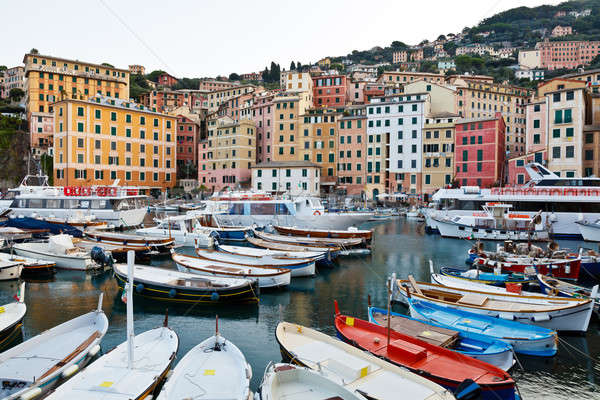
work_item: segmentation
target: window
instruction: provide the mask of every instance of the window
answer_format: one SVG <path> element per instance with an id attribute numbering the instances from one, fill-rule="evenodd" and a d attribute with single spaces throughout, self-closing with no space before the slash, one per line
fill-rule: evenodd
<path id="1" fill-rule="evenodd" d="M 116 131 L 116 127 L 112 126 L 114 127 L 111 127 L 111 135 L 116 136 L 117 132 Z"/>
<path id="2" fill-rule="evenodd" d="M 574 98 L 574 92 L 572 91 L 567 91 L 566 94 L 566 100 L 573 100 Z"/>
<path id="3" fill-rule="evenodd" d="M 553 96 L 553 102 L 560 102 L 560 93 L 554 93 Z"/>
<path id="4" fill-rule="evenodd" d="M 568 109 L 564 110 L 564 121 L 565 123 L 569 123 L 572 122 L 572 111 L 571 109 Z"/>
<path id="5" fill-rule="evenodd" d="M 117 116 L 116 112 L 111 112 L 111 121 L 117 121 Z"/>
<path id="6" fill-rule="evenodd" d="M 563 121 L 562 114 L 562 110 L 555 110 L 555 114 L 554 123 L 562 123 Z"/>
<path id="7" fill-rule="evenodd" d="M 574 158 L 574 146 L 566 146 L 566 150 L 565 155 L 566 158 Z"/>
<path id="8" fill-rule="evenodd" d="M 533 122 L 533 127 L 536 128 L 540 128 L 540 121 L 539 119 L 535 119 Z"/>
<path id="9" fill-rule="evenodd" d="M 559 158 L 560 158 L 561 151 L 560 147 L 557 146 L 552 148 L 552 157 L 556 159 Z"/>
<path id="10" fill-rule="evenodd" d="M 566 128 L 566 137 L 573 137 L 574 135 L 574 128 L 570 127 L 571 128 Z"/>
<path id="11" fill-rule="evenodd" d="M 464 161 L 468 161 L 468 150 L 463 150 L 463 154 L 462 159 Z"/>
<path id="12" fill-rule="evenodd" d="M 77 147 L 82 148 L 84 147 L 84 139 L 82 138 L 78 138 L 77 141 Z"/>
<path id="13" fill-rule="evenodd" d="M 479 149 L 478 151 L 477 149 L 477 161 L 482 161 L 483 159 L 483 150 Z"/>
<path id="14" fill-rule="evenodd" d="M 84 116 L 84 108 L 82 107 L 78 107 L 77 110 L 77 115 L 80 116 Z"/>
<path id="15" fill-rule="evenodd" d="M 540 144 L 540 134 L 534 134 L 533 137 L 533 143 L 536 144 Z"/>
<path id="16" fill-rule="evenodd" d="M 80 132 L 84 132 L 84 123 L 80 122 L 78 122 L 77 125 L 77 131 Z"/>
<path id="17" fill-rule="evenodd" d="M 593 154 L 593 150 L 585 150 L 585 160 L 590 161 L 594 159 Z"/>
<path id="18" fill-rule="evenodd" d="M 534 107 L 534 112 L 539 112 L 540 110 L 540 106 L 539 104 L 535 104 Z"/>
<path id="19" fill-rule="evenodd" d="M 131 123 L 131 116 L 130 114 L 126 114 L 126 123 Z"/>

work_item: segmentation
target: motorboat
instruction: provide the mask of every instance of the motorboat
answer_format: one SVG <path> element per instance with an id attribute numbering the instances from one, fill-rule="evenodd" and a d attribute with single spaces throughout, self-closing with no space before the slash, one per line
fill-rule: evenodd
<path id="1" fill-rule="evenodd" d="M 177 245 L 189 246 L 212 247 L 214 243 L 214 239 L 211 235 L 212 230 L 204 227 L 199 223 L 198 218 L 190 214 L 185 215 L 169 216 L 157 221 L 157 225 L 155 226 L 137 229 L 136 234 L 149 237 L 166 238 L 172 238 Z"/>
<path id="2" fill-rule="evenodd" d="M 259 391 L 261 400 L 320 400 L 325 399 L 348 400 L 367 400 L 360 393 L 351 391 L 346 388 L 341 384 L 327 378 L 325 375 L 313 370 L 295 365 L 282 363 L 276 364 L 271 363 L 267 366 Z"/>
<path id="3" fill-rule="evenodd" d="M 215 335 L 206 339 L 191 349 L 177 364 L 155 400 L 176 400 L 200 398 L 213 399 L 252 400 L 253 395 L 249 388 L 252 370 L 239 348 L 219 334 L 217 324 L 217 331 Z"/>
<path id="4" fill-rule="evenodd" d="M 477 269 L 470 269 L 466 270 L 458 268 L 448 267 L 445 266 L 440 268 L 440 274 L 458 279 L 487 285 L 500 286 L 504 287 L 507 284 L 527 284 L 535 281 L 535 278 L 523 274 L 513 273 L 498 273 L 481 271 Z"/>
<path id="5" fill-rule="evenodd" d="M 600 305 L 600 296 L 598 292 L 599 285 L 595 285 L 592 289 L 585 287 L 540 274 L 536 275 L 541 291 L 545 294 L 555 296 L 591 299 L 594 303 L 594 308 L 597 313 Z"/>
<path id="6" fill-rule="evenodd" d="M 591 221 L 583 220 L 579 220 L 575 221 L 583 238 L 585 241 L 600 242 L 600 218 Z"/>
<path id="7" fill-rule="evenodd" d="M 588 328 L 590 319 L 593 309 L 593 302 L 588 299 L 563 298 L 542 296 L 526 296 L 510 293 L 503 294 L 465 289 L 456 289 L 431 283 L 417 282 L 410 276 L 408 280 L 396 280 L 393 287 L 394 299 L 406 304 L 410 298 L 447 307 L 495 317 L 539 326 L 558 331 L 586 332 Z"/>
<path id="8" fill-rule="evenodd" d="M 0 252 L 0 261 L 11 262 L 16 262 L 22 265 L 21 275 L 31 277 L 41 275 L 50 275 L 55 273 L 55 269 L 56 263 L 44 260 L 31 258 L 18 255 Z"/>
<path id="9" fill-rule="evenodd" d="M 24 282 L 20 285 L 18 294 L 14 297 L 18 301 L 6 304 L 0 307 L 1 312 L 0 315 L 0 349 L 2 349 L 21 333 L 22 321 L 26 313 L 27 309 L 25 302 L 25 284 Z"/>
<path id="10" fill-rule="evenodd" d="M 266 249 L 246 246 L 242 246 L 226 245 L 217 243 L 216 248 L 221 251 L 232 254 L 243 255 L 260 258 L 261 257 L 270 257 L 286 259 L 310 259 L 317 260 L 324 255 L 324 252 L 316 251 L 283 251 Z"/>
<path id="11" fill-rule="evenodd" d="M 0 281 L 3 281 L 19 279 L 21 275 L 23 267 L 23 264 L 17 261 L 9 260 L 0 260 Z"/>
<path id="12" fill-rule="evenodd" d="M 135 264 L 134 269 L 133 284 L 137 295 L 150 299 L 172 302 L 207 304 L 230 303 L 258 303 L 259 288 L 256 282 L 248 279 L 238 278 L 228 278 L 209 276 L 201 276 L 196 274 L 181 272 L 176 270 L 140 265 Z M 118 263 L 113 266 L 116 281 L 119 287 L 125 289 L 127 282 L 127 265 Z"/>
<path id="13" fill-rule="evenodd" d="M 360 393 L 369 399 L 390 400 L 397 400 L 400 389 L 403 397 L 413 400 L 449 400 L 455 398 L 450 391 L 435 383 L 404 368 L 399 367 L 384 360 L 316 330 L 300 325 L 281 321 L 277 326 L 275 335 L 284 362 L 289 362 L 321 372 L 330 379 L 341 383 L 349 390 Z"/>
<path id="14" fill-rule="evenodd" d="M 533 276 L 539 273 L 556 277 L 562 279 L 577 280 L 579 276 L 581 268 L 581 258 L 571 259 L 561 259 L 539 258 L 524 256 L 483 255 L 474 260 L 472 266 L 478 269 L 496 271 L 500 273 L 506 272 L 523 274 Z"/>
<path id="15" fill-rule="evenodd" d="M 464 381 L 470 380 L 476 383 L 481 389 L 481 399 L 490 400 L 502 399 L 511 400 L 517 400 L 518 396 L 515 390 L 515 382 L 506 371 L 485 362 L 445 348 L 431 344 L 422 340 L 376 324 L 353 317 L 340 314 L 336 301 L 335 316 L 335 328 L 340 339 L 358 348 L 424 377 L 452 391 L 456 391 Z"/>
<path id="16" fill-rule="evenodd" d="M 77 270 L 87 270 L 99 267 L 92 259 L 90 252 L 77 248 L 73 243 L 71 235 L 61 235 L 55 235 L 50 237 L 47 242 L 37 242 L 17 243 L 12 246 L 17 255 L 26 257 L 37 258 L 53 262 L 59 268 Z"/>
<path id="17" fill-rule="evenodd" d="M 497 339 L 480 334 L 461 330 L 449 329 L 436 324 L 416 319 L 394 312 L 389 313 L 386 309 L 374 307 L 368 307 L 369 322 L 385 327 L 397 332 L 413 337 L 433 345 L 445 348 L 485 362 L 507 371 L 511 368 L 515 362 L 511 345 Z M 387 316 L 391 314 L 390 321 Z"/>
<path id="18" fill-rule="evenodd" d="M 290 283 L 291 279 L 291 270 L 286 268 L 277 268 L 253 266 L 243 266 L 226 263 L 207 260 L 197 257 L 178 254 L 173 251 L 172 258 L 180 271 L 190 273 L 209 276 L 239 278 L 258 280 L 259 287 L 262 289 L 287 287 Z"/>
<path id="19" fill-rule="evenodd" d="M 32 399 L 44 395 L 85 367 L 100 352 L 100 343 L 108 328 L 108 320 L 102 309 L 102 293 L 100 298 L 97 309 L 91 312 L 72 319 L 50 329 L 0 354 L 0 378 L 4 383 L 0 389 L 0 396 L 4 399 Z"/>
<path id="20" fill-rule="evenodd" d="M 83 215 L 119 228 L 137 226 L 142 223 L 147 211 L 146 198 L 137 187 L 118 186 L 118 180 L 112 186 L 49 186 L 47 175 L 26 175 L 18 187 L 8 190 L 7 194 L 0 201 L 0 209 L 11 209 L 13 215 L 17 216 L 65 219 Z"/>
<path id="21" fill-rule="evenodd" d="M 91 240 L 84 238 L 73 238 L 73 243 L 76 247 L 89 252 L 93 260 L 100 264 L 110 265 L 114 262 L 126 262 L 127 255 L 128 251 L 135 251 L 136 262 L 149 262 L 154 252 L 150 246 L 128 246 L 116 244 L 112 244 L 101 241 L 100 242 Z"/>
<path id="22" fill-rule="evenodd" d="M 271 242 L 279 243 L 283 244 L 300 245 L 319 249 L 324 248 L 335 249 L 339 255 L 361 255 L 370 254 L 371 250 L 361 238 L 349 238 L 345 239 L 341 238 L 322 238 L 304 237 L 280 235 L 266 232 L 255 229 L 253 231 L 254 237 Z"/>
<path id="23" fill-rule="evenodd" d="M 233 254 L 216 250 L 201 249 L 197 247 L 196 252 L 198 257 L 206 260 L 242 266 L 253 266 L 269 268 L 282 268 L 291 269 L 291 277 L 299 277 L 314 276 L 316 272 L 315 259 L 304 259 L 279 257 L 275 258 L 271 256 L 257 257 L 253 256 Z"/>

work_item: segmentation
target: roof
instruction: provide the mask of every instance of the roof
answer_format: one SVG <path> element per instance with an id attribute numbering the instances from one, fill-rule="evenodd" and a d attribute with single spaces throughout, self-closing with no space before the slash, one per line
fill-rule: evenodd
<path id="1" fill-rule="evenodd" d="M 96 95 L 85 100 L 66 98 L 66 99 L 57 101 L 55 104 L 70 102 L 88 104 L 99 105 L 118 109 L 151 114 L 167 118 L 176 118 L 176 116 L 157 112 L 146 106 L 123 99 L 111 98 L 99 95 Z"/>
<path id="2" fill-rule="evenodd" d="M 471 118 L 465 118 L 459 119 L 455 122 L 458 124 L 467 123 L 481 122 L 493 120 L 502 119 L 504 118 L 501 116 L 493 116 L 491 117 Z"/>
<path id="3" fill-rule="evenodd" d="M 447 112 L 440 112 L 436 113 L 431 113 L 428 115 L 426 115 L 426 118 L 447 118 L 458 117 L 459 115 L 455 113 Z"/>
<path id="4" fill-rule="evenodd" d="M 317 164 L 307 161 L 287 161 L 275 162 L 271 161 L 273 162 L 269 162 L 252 165 L 251 168 L 284 168 L 289 167 L 294 168 L 311 167 L 320 168 L 321 166 Z"/>
<path id="5" fill-rule="evenodd" d="M 116 70 L 129 73 L 129 69 L 124 69 L 120 68 L 112 67 L 105 65 L 76 60 L 69 59 L 51 56 L 47 55 L 37 54 L 26 53 L 24 56 L 23 62 L 25 63 L 27 56 L 48 58 L 59 61 L 63 61 L 77 63 L 104 68 L 113 69 L 111 70 Z"/>
<path id="6" fill-rule="evenodd" d="M 558 77 L 559 78 L 569 78 L 587 75 L 590 74 L 600 73 L 600 68 L 597 69 L 585 70 L 582 72 L 572 73 L 563 75 Z"/>

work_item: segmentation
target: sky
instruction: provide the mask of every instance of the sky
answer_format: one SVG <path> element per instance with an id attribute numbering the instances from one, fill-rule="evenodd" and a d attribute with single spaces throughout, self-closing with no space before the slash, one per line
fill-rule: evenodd
<path id="1" fill-rule="evenodd" d="M 435 40 L 440 34 L 455 33 L 501 11 L 516 7 L 560 3 L 555 0 L 432 0 L 427 1 L 397 0 L 261 0 L 255 1 L 159 0 L 42 0 L 6 1 L 1 10 L 5 17 L 0 25 L 0 64 L 10 67 L 22 64 L 23 54 L 36 47 L 41 54 L 96 63 L 108 62 L 116 67 L 125 68 L 130 64 L 143 64 L 148 72 L 160 68 L 177 77 L 203 77 L 263 71 L 273 60 L 287 70 L 292 60 L 307 64 L 323 57 L 345 55 L 355 50 L 365 50 L 377 46 L 387 46 L 396 39 L 411 45 L 426 39 Z M 25 20 L 17 16 L 28 15 Z"/>

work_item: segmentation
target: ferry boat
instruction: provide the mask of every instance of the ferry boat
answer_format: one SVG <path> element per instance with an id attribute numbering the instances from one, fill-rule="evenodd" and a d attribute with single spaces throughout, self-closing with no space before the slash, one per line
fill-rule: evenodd
<path id="1" fill-rule="evenodd" d="M 18 187 L 8 190 L 7 194 L 0 200 L 0 213 L 6 209 L 12 210 L 12 215 L 20 217 L 70 219 L 76 217 L 89 217 L 99 221 L 103 221 L 118 228 L 136 226 L 141 224 L 147 212 L 146 201 L 146 196 L 141 193 L 140 188 L 134 187 L 117 186 L 118 180 L 111 186 L 49 186 L 47 175 L 27 175 Z M 39 182 L 35 185 L 28 184 L 30 180 Z"/>
<path id="2" fill-rule="evenodd" d="M 338 230 L 345 230 L 351 227 L 357 227 L 371 219 L 374 213 L 364 212 L 326 212 L 319 198 L 311 197 L 298 197 L 294 199 L 276 198 L 264 193 L 256 193 L 242 192 L 216 196 L 205 202 L 206 206 L 205 213 L 209 210 L 214 212 L 213 216 L 220 226 L 250 226 L 254 224 L 261 226 L 273 225 L 284 226 L 293 226 L 297 228 L 304 228 Z"/>
<path id="3" fill-rule="evenodd" d="M 485 215 L 480 210 L 486 202 L 498 202 L 510 204 L 513 212 L 531 217 L 541 211 L 540 215 L 551 236 L 555 238 L 564 238 L 581 239 L 580 226 L 574 222 L 581 220 L 594 221 L 600 217 L 600 178 L 570 178 L 560 177 L 537 162 L 525 165 L 526 170 L 530 177 L 530 181 L 519 187 L 499 187 L 486 189 L 475 186 L 464 186 L 460 188 L 440 189 L 432 197 L 434 207 L 425 210 L 426 223 L 429 231 L 438 232 L 439 229 L 435 218 L 465 216 L 479 217 Z"/>

